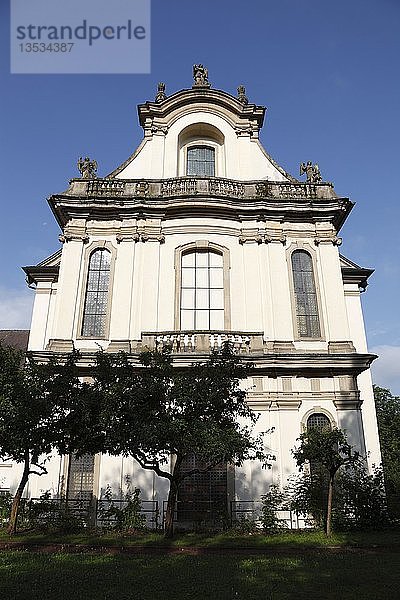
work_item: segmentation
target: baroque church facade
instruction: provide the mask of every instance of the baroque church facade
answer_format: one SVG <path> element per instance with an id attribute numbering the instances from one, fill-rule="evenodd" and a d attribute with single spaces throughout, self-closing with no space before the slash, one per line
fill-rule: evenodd
<path id="1" fill-rule="evenodd" d="M 241 85 L 236 96 L 210 87 L 206 68 L 195 64 L 193 86 L 167 97 L 164 84 L 159 84 L 156 99 L 138 106 L 139 122 L 145 132 L 141 144 L 127 160 L 104 178 L 96 177 L 97 163 L 85 157 L 78 162 L 81 177 L 72 179 L 66 192 L 50 196 L 50 207 L 60 227 L 62 248 L 37 265 L 24 268 L 29 284 L 36 289 L 28 349 L 39 359 L 79 348 L 83 370 L 100 347 L 107 352 L 125 351 L 136 355 L 144 349 L 171 345 L 174 363 L 182 367 L 207 358 L 211 350 L 229 339 L 239 355 L 255 364 L 251 379 L 245 382 L 250 406 L 260 415 L 256 430 L 274 429 L 265 442 L 276 457 L 271 470 L 265 471 L 255 461 L 234 469 L 227 465 L 182 490 L 181 502 L 193 500 L 193 494 L 204 500 L 258 500 L 272 482 L 283 487 L 289 476 L 297 471 L 291 452 L 301 431 L 313 424 L 331 424 L 347 431 L 349 441 L 368 457 L 368 466 L 381 463 L 374 402 L 369 368 L 374 356 L 368 353 L 360 299 L 372 271 L 359 266 L 339 253 L 340 231 L 354 204 L 347 198 L 337 196 L 331 183 L 323 181 L 317 165 L 302 163 L 303 181 L 291 176 L 271 158 L 258 139 L 266 108 L 250 103 Z M 46 476 L 29 481 L 29 495 L 35 496 L 48 489 L 55 496 L 85 494 L 99 499 L 108 485 L 117 492 L 127 475 L 141 489 L 144 500 L 163 502 L 166 498 L 166 482 L 127 458 L 104 456 L 76 458 L 54 455 Z M 10 489 L 16 485 L 20 467 L 14 466 L 8 473 Z"/>

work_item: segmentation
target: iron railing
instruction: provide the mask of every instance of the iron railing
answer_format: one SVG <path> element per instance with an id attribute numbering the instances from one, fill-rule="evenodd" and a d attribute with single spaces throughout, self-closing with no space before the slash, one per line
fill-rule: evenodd
<path id="1" fill-rule="evenodd" d="M 99 499 L 93 497 L 89 498 L 38 498 L 22 499 L 20 507 L 19 516 L 21 522 L 28 521 L 32 514 L 37 522 L 45 524 L 56 517 L 60 517 L 69 513 L 74 517 L 80 520 L 85 527 L 112 527 L 116 522 L 116 518 L 109 509 L 113 506 L 121 510 L 127 507 L 127 501 L 122 499 Z M 152 529 L 158 529 L 159 523 L 159 514 L 158 501 L 154 500 L 141 500 L 141 509 L 140 514 L 145 517 L 145 527 Z"/>

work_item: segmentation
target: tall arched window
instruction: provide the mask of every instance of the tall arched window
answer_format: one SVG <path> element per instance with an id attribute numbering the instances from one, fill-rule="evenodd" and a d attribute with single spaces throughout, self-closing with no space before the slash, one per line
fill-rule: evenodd
<path id="1" fill-rule="evenodd" d="M 224 330 L 224 280 L 223 257 L 220 253 L 198 249 L 182 254 L 181 263 L 180 318 L 180 329 L 185 330 Z"/>
<path id="2" fill-rule="evenodd" d="M 106 330 L 106 322 L 108 305 L 111 259 L 111 253 L 105 249 L 97 249 L 92 252 L 90 256 L 85 299 L 82 327 L 82 331 L 81 335 L 85 337 L 104 337 Z"/>
<path id="3" fill-rule="evenodd" d="M 187 148 L 187 163 L 186 174 L 194 176 L 215 176 L 215 148 L 208 146 L 193 146 Z"/>
<path id="4" fill-rule="evenodd" d="M 296 250 L 291 255 L 295 303 L 296 307 L 297 327 L 299 338 L 319 338 L 321 334 L 316 289 L 314 276 L 312 259 L 309 253 L 303 250 Z"/>
<path id="5" fill-rule="evenodd" d="M 321 413 L 312 413 L 307 420 L 307 430 L 314 429 L 322 430 L 326 430 L 331 429 L 331 423 L 329 419 L 325 414 Z"/>
<path id="6" fill-rule="evenodd" d="M 317 460 L 311 460 L 309 464 L 309 470 L 312 479 L 319 484 L 319 488 L 322 492 L 322 497 L 321 499 L 322 505 L 326 505 L 325 491 L 327 490 L 328 476 L 327 472 Z M 325 414 L 316 412 L 310 415 L 307 420 L 307 430 L 309 431 L 313 429 L 320 431 L 330 431 L 332 427 L 330 420 Z"/>

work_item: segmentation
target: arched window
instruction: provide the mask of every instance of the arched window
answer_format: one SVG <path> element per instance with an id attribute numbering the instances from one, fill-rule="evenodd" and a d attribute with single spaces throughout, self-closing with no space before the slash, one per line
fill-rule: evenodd
<path id="1" fill-rule="evenodd" d="M 187 148 L 187 163 L 186 174 L 194 176 L 215 176 L 215 148 L 208 146 L 193 146 Z"/>
<path id="2" fill-rule="evenodd" d="M 108 307 L 109 288 L 110 278 L 111 254 L 107 249 L 96 249 L 91 253 L 89 263 L 85 300 L 81 335 L 85 337 L 104 337 L 106 330 L 106 322 Z"/>
<path id="3" fill-rule="evenodd" d="M 329 419 L 325 414 L 321 413 L 312 413 L 307 420 L 307 430 L 314 429 L 322 430 L 326 430 L 331 429 L 331 423 Z"/>
<path id="4" fill-rule="evenodd" d="M 297 250 L 293 252 L 291 257 L 295 300 L 298 334 L 300 338 L 319 338 L 321 335 L 317 298 L 312 259 L 309 253 L 303 250 Z"/>
<path id="5" fill-rule="evenodd" d="M 185 330 L 224 330 L 224 278 L 223 255 L 209 250 L 196 249 L 182 254 L 181 261 L 180 319 L 180 329 Z"/>
<path id="6" fill-rule="evenodd" d="M 328 479 L 328 473 L 317 460 L 311 460 L 309 464 L 309 469 L 310 475 L 322 495 L 320 501 L 322 506 L 326 506 L 326 494 Z M 329 431 L 333 428 L 329 419 L 325 414 L 316 412 L 310 415 L 307 420 L 307 430 Z"/>

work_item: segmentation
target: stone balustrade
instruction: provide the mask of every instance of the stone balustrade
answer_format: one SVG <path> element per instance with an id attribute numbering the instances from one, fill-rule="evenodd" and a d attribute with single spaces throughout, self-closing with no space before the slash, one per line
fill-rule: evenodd
<path id="1" fill-rule="evenodd" d="M 264 343 L 262 333 L 206 331 L 167 331 L 165 332 L 143 332 L 141 342 L 143 346 L 152 349 L 156 348 L 161 351 L 164 347 L 170 347 L 173 354 L 188 353 L 208 353 L 212 351 L 221 348 L 224 342 L 230 342 L 236 354 L 250 354 L 254 352 L 262 352 Z"/>
<path id="2" fill-rule="evenodd" d="M 207 178 L 187 176 L 160 180 L 134 180 L 112 179 L 72 179 L 67 194 L 91 197 L 144 198 L 152 199 L 188 196 L 215 197 L 226 197 L 253 200 L 270 198 L 271 199 L 291 200 L 296 199 L 328 199 L 336 197 L 331 183 L 326 182 L 316 183 L 309 183 L 293 181 L 281 182 L 263 180 L 246 182 L 214 177 Z"/>

